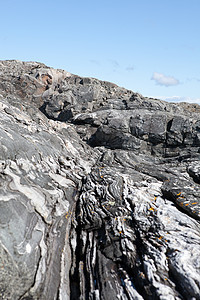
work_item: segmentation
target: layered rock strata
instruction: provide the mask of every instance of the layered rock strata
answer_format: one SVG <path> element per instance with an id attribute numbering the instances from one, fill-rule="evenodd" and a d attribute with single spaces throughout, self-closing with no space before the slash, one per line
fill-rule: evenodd
<path id="1" fill-rule="evenodd" d="M 117 86 L 111 83 L 91 78 L 83 78 L 61 70 L 56 70 L 37 62 L 0 61 L 0 233 L 0 299 L 42 300 L 67 299 L 177 299 L 200 299 L 200 190 L 200 105 L 186 103 L 174 104 L 155 99 L 146 98 L 141 95 Z"/>

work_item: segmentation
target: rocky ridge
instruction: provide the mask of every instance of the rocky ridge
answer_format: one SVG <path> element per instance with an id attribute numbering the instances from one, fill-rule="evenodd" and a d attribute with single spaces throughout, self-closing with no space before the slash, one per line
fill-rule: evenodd
<path id="1" fill-rule="evenodd" d="M 200 299 L 200 187 L 200 105 L 186 103 L 174 104 L 155 99 L 146 98 L 139 94 L 119 87 L 114 84 L 92 78 L 83 78 L 62 70 L 56 70 L 36 62 L 0 61 L 0 205 L 0 299 L 42 300 L 65 299 L 189 299 Z"/>

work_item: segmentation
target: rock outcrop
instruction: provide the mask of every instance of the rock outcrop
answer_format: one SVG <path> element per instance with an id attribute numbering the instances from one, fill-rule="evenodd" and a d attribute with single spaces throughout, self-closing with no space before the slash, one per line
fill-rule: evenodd
<path id="1" fill-rule="evenodd" d="M 113 299 L 175 299 L 200 300 L 200 189 L 200 106 L 186 103 L 174 104 L 155 99 L 147 98 L 111 83 L 91 78 L 82 78 L 62 70 L 55 70 L 37 62 L 0 61 L 0 240 L 0 299 L 20 300 Z"/>

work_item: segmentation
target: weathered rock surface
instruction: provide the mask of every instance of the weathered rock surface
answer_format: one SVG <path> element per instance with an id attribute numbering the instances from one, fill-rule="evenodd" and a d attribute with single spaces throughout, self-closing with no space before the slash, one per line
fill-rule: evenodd
<path id="1" fill-rule="evenodd" d="M 62 70 L 55 70 L 37 62 L 0 61 L 0 237 L 0 299 L 23 300 L 108 299 L 200 299 L 200 151 L 200 106 L 189 104 L 172 104 L 156 99 L 145 98 L 141 95 L 109 83 L 90 78 L 82 78 Z"/>

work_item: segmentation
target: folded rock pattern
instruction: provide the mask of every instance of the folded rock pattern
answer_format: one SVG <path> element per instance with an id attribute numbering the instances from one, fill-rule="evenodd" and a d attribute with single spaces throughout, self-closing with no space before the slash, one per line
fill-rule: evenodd
<path id="1" fill-rule="evenodd" d="M 83 78 L 61 70 L 56 70 L 37 62 L 0 61 L 0 231 L 0 299 L 42 300 L 67 299 L 200 299 L 200 194 L 199 190 L 200 176 L 200 107 L 196 104 L 174 104 L 155 99 L 148 98 L 110 83 L 91 78 Z"/>

